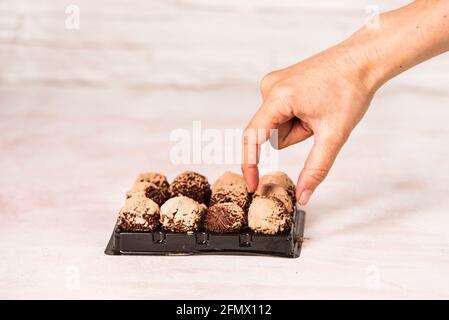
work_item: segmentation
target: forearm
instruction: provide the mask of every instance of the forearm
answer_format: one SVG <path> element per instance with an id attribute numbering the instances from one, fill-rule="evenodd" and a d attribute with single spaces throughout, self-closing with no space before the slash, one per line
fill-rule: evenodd
<path id="1" fill-rule="evenodd" d="M 379 28 L 369 28 L 365 26 L 339 46 L 351 57 L 351 60 L 360 65 L 360 78 L 364 80 L 367 86 L 375 90 L 390 79 L 410 68 L 424 61 L 449 50 L 449 0 L 418 0 L 402 8 L 383 14 L 379 17 Z"/>

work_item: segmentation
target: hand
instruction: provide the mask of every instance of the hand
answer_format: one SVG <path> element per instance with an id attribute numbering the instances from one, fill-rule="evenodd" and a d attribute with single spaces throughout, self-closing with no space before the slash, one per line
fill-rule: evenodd
<path id="1" fill-rule="evenodd" d="M 348 138 L 351 132 L 367 110 L 376 88 L 376 83 L 367 78 L 362 60 L 350 53 L 348 43 L 331 49 L 290 67 L 270 73 L 264 77 L 261 83 L 261 90 L 263 103 L 246 128 L 244 136 L 244 160 L 242 166 L 242 171 L 247 182 L 249 191 L 254 191 L 258 183 L 258 171 L 257 167 L 259 146 L 270 137 L 269 129 L 278 129 L 278 145 L 273 147 L 281 149 L 314 136 L 314 145 L 307 158 L 298 179 L 296 195 L 299 203 L 305 205 L 316 188 L 326 177 L 339 151 Z M 259 129 L 265 129 L 267 134 L 260 138 L 251 139 Z"/>
<path id="2" fill-rule="evenodd" d="M 305 205 L 316 188 L 326 177 L 339 151 L 367 109 L 374 94 L 383 83 L 417 64 L 449 50 L 449 0 L 417 0 L 402 8 L 380 15 L 378 28 L 362 28 L 347 40 L 338 45 L 293 66 L 269 74 L 262 79 L 261 88 L 263 103 L 248 125 L 243 138 L 243 157 L 242 170 L 250 192 L 256 188 L 258 183 L 258 171 L 257 167 L 260 145 L 270 138 L 270 129 L 278 129 L 278 148 L 283 148 L 314 136 L 314 143 L 298 179 L 296 197 L 301 205 Z M 257 136 L 260 129 L 266 130 L 266 134 Z"/>

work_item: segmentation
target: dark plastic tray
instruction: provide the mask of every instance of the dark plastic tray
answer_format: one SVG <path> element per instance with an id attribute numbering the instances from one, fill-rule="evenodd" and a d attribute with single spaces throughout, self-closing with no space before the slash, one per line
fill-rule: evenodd
<path id="1" fill-rule="evenodd" d="M 276 235 L 264 235 L 255 233 L 248 229 L 239 233 L 225 234 L 200 231 L 185 233 L 179 233 L 167 232 L 161 229 L 153 232 L 128 232 L 120 231 L 116 224 L 114 231 L 106 248 L 105 254 L 112 255 L 179 255 L 212 254 L 257 255 L 265 255 L 295 258 L 299 257 L 303 238 L 305 219 L 305 212 L 301 210 L 297 206 L 294 213 L 292 227 L 286 232 Z"/>

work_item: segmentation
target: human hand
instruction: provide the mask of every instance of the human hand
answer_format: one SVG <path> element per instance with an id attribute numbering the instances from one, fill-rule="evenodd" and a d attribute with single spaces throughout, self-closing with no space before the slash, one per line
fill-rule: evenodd
<path id="1" fill-rule="evenodd" d="M 278 128 L 278 139 L 276 148 L 281 149 L 314 136 L 314 144 L 300 173 L 297 184 L 296 196 L 300 205 L 305 205 L 316 188 L 326 177 L 339 151 L 348 138 L 351 132 L 367 110 L 378 83 L 369 78 L 367 71 L 368 61 L 364 55 L 356 55 L 351 49 L 349 42 L 323 52 L 297 64 L 281 70 L 270 73 L 264 77 L 261 83 L 261 90 L 263 101 L 261 106 L 249 123 L 245 131 L 243 144 L 244 148 L 242 170 L 250 192 L 254 191 L 258 183 L 258 170 L 257 166 L 259 149 L 260 145 L 270 137 L 270 130 Z M 257 139 L 257 131 L 266 130 L 262 138 Z"/>
<path id="2" fill-rule="evenodd" d="M 399 9 L 380 15 L 378 28 L 363 27 L 347 40 L 336 46 L 288 68 L 273 72 L 264 77 L 261 83 L 263 103 L 246 128 L 243 139 L 243 157 L 242 170 L 250 192 L 254 191 L 258 183 L 258 162 L 260 145 L 268 139 L 272 129 L 278 129 L 278 148 L 283 148 L 314 136 L 314 145 L 305 162 L 297 183 L 296 197 L 301 205 L 305 205 L 316 188 L 326 177 L 339 151 L 367 109 L 374 94 L 381 85 L 395 76 L 424 61 L 449 50 L 449 0 L 417 0 Z M 265 130 L 265 135 L 259 136 L 260 130 Z"/>

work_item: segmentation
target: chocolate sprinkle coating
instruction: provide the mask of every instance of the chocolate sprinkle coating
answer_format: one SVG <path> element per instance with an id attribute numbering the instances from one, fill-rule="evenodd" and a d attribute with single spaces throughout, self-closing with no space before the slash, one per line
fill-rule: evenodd
<path id="1" fill-rule="evenodd" d="M 180 174 L 175 178 L 170 186 L 169 190 L 172 197 L 183 195 L 203 204 L 208 205 L 210 200 L 211 194 L 211 190 L 210 185 L 206 177 L 198 173 L 190 171 L 185 172 Z"/>
<path id="2" fill-rule="evenodd" d="M 231 202 L 236 204 L 242 208 L 246 212 L 249 206 L 250 202 L 250 198 L 246 188 L 246 186 L 236 185 L 222 185 L 214 189 L 212 193 L 210 204 L 212 206 L 219 203 L 226 203 Z"/>
<path id="3" fill-rule="evenodd" d="M 146 197 L 154 201 L 160 206 L 161 206 L 169 199 L 170 195 L 168 191 L 168 189 L 159 188 L 154 184 L 153 184 L 147 188 L 145 192 Z"/>
<path id="4" fill-rule="evenodd" d="M 247 225 L 247 217 L 245 213 L 241 207 L 234 203 L 218 203 L 208 208 L 205 223 L 205 227 L 209 232 L 223 233 L 238 232 Z"/>
<path id="5" fill-rule="evenodd" d="M 148 198 L 156 202 L 160 206 L 171 196 L 167 188 L 162 187 L 158 187 L 155 183 L 149 182 L 143 181 L 145 182 L 136 182 L 133 186 L 127 193 L 127 198 L 129 198 L 136 194 L 142 193 Z"/>
<path id="6" fill-rule="evenodd" d="M 136 184 L 140 182 L 149 182 L 153 183 L 160 188 L 167 189 L 169 188 L 169 184 L 167 179 L 166 176 L 159 173 L 153 172 L 146 172 L 148 173 L 143 173 L 138 176 L 135 181 L 135 185 Z"/>

